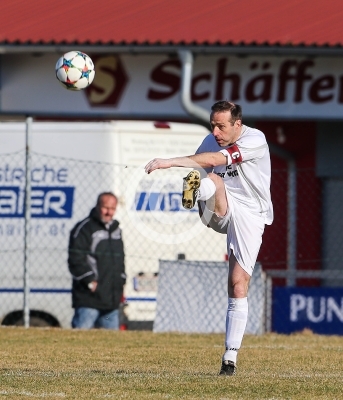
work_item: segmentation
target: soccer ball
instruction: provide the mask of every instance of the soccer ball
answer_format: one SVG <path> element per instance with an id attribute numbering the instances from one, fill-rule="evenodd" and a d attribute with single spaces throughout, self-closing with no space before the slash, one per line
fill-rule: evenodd
<path id="1" fill-rule="evenodd" d="M 56 72 L 56 76 L 59 81 L 66 89 L 73 90 L 80 90 L 84 89 L 90 85 L 94 79 L 95 73 L 93 61 L 91 59 L 88 55 L 80 51 L 70 51 L 59 58 L 56 64 L 55 70 Z"/>

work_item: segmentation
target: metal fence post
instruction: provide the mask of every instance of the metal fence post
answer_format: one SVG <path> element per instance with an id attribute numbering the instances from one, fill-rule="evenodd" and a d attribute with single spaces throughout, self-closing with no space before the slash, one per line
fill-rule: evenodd
<path id="1" fill-rule="evenodd" d="M 265 291 L 265 332 L 267 333 L 272 331 L 272 278 L 266 272 Z"/>
<path id="2" fill-rule="evenodd" d="M 30 230 L 31 208 L 31 141 L 32 121 L 32 117 L 27 117 L 26 122 L 26 138 L 25 161 L 25 170 L 26 174 L 25 185 L 25 219 L 24 226 L 25 224 L 24 247 L 24 302 L 23 307 L 24 311 L 23 315 L 24 319 L 24 325 L 27 329 L 30 325 L 30 305 L 29 298 L 30 294 L 29 271 L 29 264 L 30 242 Z"/>
<path id="3" fill-rule="evenodd" d="M 287 255 L 287 268 L 288 272 L 287 279 L 287 286 L 294 287 L 296 283 L 295 275 L 297 266 L 296 265 L 297 232 L 297 225 L 296 207 L 297 199 L 296 176 L 296 165 L 294 160 L 290 160 L 288 163 L 288 213 L 287 220 L 288 218 L 287 227 L 288 242 Z"/>

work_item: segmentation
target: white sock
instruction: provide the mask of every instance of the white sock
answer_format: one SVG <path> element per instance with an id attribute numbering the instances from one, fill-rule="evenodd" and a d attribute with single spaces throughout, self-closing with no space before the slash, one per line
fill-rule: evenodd
<path id="1" fill-rule="evenodd" d="M 205 201 L 212 197 L 215 193 L 216 189 L 216 187 L 213 181 L 209 178 L 203 178 L 201 181 L 201 186 L 200 184 L 199 192 L 197 200 L 200 200 Z"/>
<path id="2" fill-rule="evenodd" d="M 247 297 L 243 298 L 228 298 L 228 306 L 226 322 L 226 335 L 225 342 L 226 350 L 223 356 L 223 360 L 228 360 L 232 361 L 236 363 L 237 359 L 237 353 L 241 345 L 243 337 L 247 322 L 248 312 L 248 302 Z"/>

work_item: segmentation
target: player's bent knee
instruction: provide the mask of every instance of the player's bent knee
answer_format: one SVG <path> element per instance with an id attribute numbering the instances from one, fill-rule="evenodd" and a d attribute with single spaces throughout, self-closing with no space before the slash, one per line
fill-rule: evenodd
<path id="1" fill-rule="evenodd" d="M 221 185 L 221 186 L 223 185 L 223 181 L 222 178 L 221 178 L 216 174 L 211 172 L 209 173 L 208 173 L 207 177 L 212 180 L 215 184 L 217 187 L 217 185 Z"/>
<path id="2" fill-rule="evenodd" d="M 248 289 L 248 283 L 244 281 L 243 282 L 229 283 L 228 286 L 228 293 L 229 297 L 238 298 L 242 298 L 247 297 Z"/>

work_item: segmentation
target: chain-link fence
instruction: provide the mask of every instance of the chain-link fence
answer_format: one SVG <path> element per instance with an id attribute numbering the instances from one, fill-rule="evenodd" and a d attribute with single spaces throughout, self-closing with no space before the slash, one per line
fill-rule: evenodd
<path id="1" fill-rule="evenodd" d="M 29 275 L 31 324 L 70 327 L 73 311 L 71 307 L 71 278 L 67 266 L 69 232 L 75 223 L 87 217 L 99 193 L 112 190 L 119 197 L 119 206 L 115 217 L 119 220 L 125 245 L 127 280 L 125 288 L 125 307 L 129 328 L 151 327 L 156 315 L 156 302 L 158 286 L 159 260 L 175 260 L 224 262 L 226 254 L 226 238 L 205 227 L 200 221 L 197 211 L 185 211 L 181 205 L 181 193 L 182 177 L 188 172 L 183 169 L 160 170 L 146 176 L 143 166 L 124 165 L 55 157 L 33 152 L 31 159 L 31 213 L 28 256 L 27 262 Z M 328 333 L 335 322 L 340 330 L 343 322 L 343 270 L 341 253 L 343 249 L 343 219 L 341 209 L 343 187 L 341 179 L 316 179 L 315 170 L 297 168 L 296 173 L 296 213 L 290 218 L 288 169 L 273 169 L 272 193 L 275 210 L 275 220 L 272 226 L 266 228 L 262 247 L 258 260 L 269 279 L 265 285 L 264 325 L 266 329 L 286 332 L 307 327 L 314 329 L 324 321 L 327 326 L 320 329 Z M 23 296 L 25 189 L 25 151 L 0 155 L 0 319 L 3 324 L 22 324 Z M 200 287 L 192 283 L 188 293 L 195 298 Z M 183 297 L 179 297 L 179 308 L 186 307 Z M 289 234 L 291 220 L 297 225 L 292 227 L 293 238 Z M 214 269 L 206 268 L 207 274 L 216 273 Z M 181 275 L 179 279 L 192 279 Z"/>
<path id="2" fill-rule="evenodd" d="M 343 334 L 343 237 L 342 233 L 343 223 L 341 203 L 343 196 L 342 179 L 317 177 L 315 168 L 299 168 L 295 169 L 295 192 L 290 193 L 289 170 L 280 168 L 272 170 L 272 196 L 275 214 L 273 225 L 266 228 L 259 258 L 267 277 L 266 310 L 266 330 L 287 333 L 308 329 L 319 333 Z M 295 208 L 290 207 L 290 200 L 294 202 Z M 290 199 L 290 194 L 295 198 Z"/>
<path id="3" fill-rule="evenodd" d="M 157 309 L 154 327 L 154 332 L 163 332 L 174 331 L 192 333 L 224 333 L 227 308 L 227 288 L 228 262 L 190 261 L 167 261 L 161 260 L 159 271 L 159 285 L 157 301 Z M 249 307 L 249 313 L 245 333 L 250 334 L 260 334 L 266 331 L 266 280 L 260 264 L 257 263 L 253 272 L 248 295 Z"/>
<path id="4" fill-rule="evenodd" d="M 175 170 L 166 172 L 158 171 L 152 176 L 144 174 L 144 168 L 129 166 L 58 158 L 34 153 L 31 158 L 31 212 L 28 269 L 29 275 L 31 317 L 38 319 L 64 327 L 70 327 L 72 314 L 70 289 L 71 278 L 67 265 L 69 233 L 75 223 L 87 217 L 94 206 L 99 192 L 112 191 L 119 197 L 119 204 L 115 218 L 119 220 L 123 233 L 127 279 L 125 289 L 126 305 L 125 310 L 130 321 L 153 321 L 155 316 L 159 259 L 224 260 L 226 251 L 225 236 L 218 236 L 201 224 L 197 211 L 185 212 L 181 206 L 181 183 L 185 171 Z M 1 211 L 0 230 L 1 251 L 0 272 L 0 311 L 3 324 L 16 323 L 23 308 L 24 228 L 25 180 L 25 152 L 0 156 L 3 174 L 0 189 L 0 207 Z"/>

